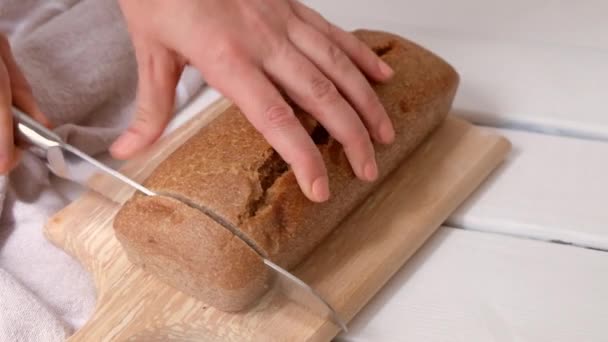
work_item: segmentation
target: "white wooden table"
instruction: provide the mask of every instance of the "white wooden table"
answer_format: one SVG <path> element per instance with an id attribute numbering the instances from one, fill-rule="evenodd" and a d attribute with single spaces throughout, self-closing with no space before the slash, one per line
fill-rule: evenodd
<path id="1" fill-rule="evenodd" d="M 463 77 L 453 113 L 506 135 L 513 144 L 513 151 L 508 159 L 472 197 L 455 212 L 445 225 L 350 324 L 350 332 L 337 338 L 342 341 L 608 341 L 608 1 L 515 0 L 507 1 L 462 0 L 456 1 L 429 0 L 306 0 L 308 4 L 342 27 L 382 29 L 403 35 L 440 54 L 456 67 Z M 185 111 L 181 118 L 189 117 L 218 95 L 208 91 Z"/>

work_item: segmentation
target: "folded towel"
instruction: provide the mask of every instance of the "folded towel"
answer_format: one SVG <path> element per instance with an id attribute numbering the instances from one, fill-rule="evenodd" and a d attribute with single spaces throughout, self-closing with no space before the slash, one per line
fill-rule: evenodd
<path id="1" fill-rule="evenodd" d="M 58 1 L 36 0 L 1 0 L 0 5 L 0 29 L 9 34 L 16 60 L 31 84 L 35 96 L 41 108 L 57 126 L 56 130 L 64 139 L 91 154 L 103 153 L 128 123 L 133 110 L 137 75 L 136 63 L 127 31 L 116 0 L 68 0 Z M 35 157 L 26 154 L 20 166 L 8 177 L 0 177 L 0 341 L 51 341 L 62 340 L 85 322 L 94 306 L 94 287 L 89 276 L 76 261 L 49 243 L 43 236 L 42 227 L 49 216 L 66 205 L 68 201 L 50 186 L 48 170 Z M 195 71 L 187 68 L 178 86 L 176 108 L 183 106 L 203 85 L 202 77 Z"/>

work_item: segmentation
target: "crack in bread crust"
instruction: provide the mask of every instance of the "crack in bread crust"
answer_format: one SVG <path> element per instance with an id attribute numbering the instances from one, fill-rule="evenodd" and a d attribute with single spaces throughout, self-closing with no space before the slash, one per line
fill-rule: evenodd
<path id="1" fill-rule="evenodd" d="M 397 44 L 398 43 L 394 40 L 389 40 L 389 41 L 381 45 L 377 45 L 372 47 L 372 51 L 379 57 L 383 57 L 389 53 L 394 49 Z"/>
<path id="2" fill-rule="evenodd" d="M 256 179 L 257 183 L 261 189 L 261 194 L 252 193 L 252 198 L 248 200 L 247 206 L 247 210 L 240 215 L 236 226 L 240 226 L 244 221 L 254 216 L 263 208 L 268 204 L 268 191 L 272 188 L 279 178 L 284 176 L 291 168 L 274 149 L 270 149 L 269 155 L 256 171 L 257 178 Z M 327 145 L 331 139 L 330 135 L 320 123 L 314 121 L 314 127 L 310 135 L 315 145 L 320 146 Z"/>
<path id="3" fill-rule="evenodd" d="M 257 179 L 258 183 L 261 188 L 261 194 L 255 198 L 250 200 L 247 205 L 247 211 L 239 216 L 239 225 L 248 218 L 255 216 L 260 209 L 267 204 L 267 200 L 268 190 L 275 184 L 276 180 L 285 174 L 289 170 L 289 166 L 280 156 L 276 151 L 272 150 L 271 154 L 257 170 Z"/>

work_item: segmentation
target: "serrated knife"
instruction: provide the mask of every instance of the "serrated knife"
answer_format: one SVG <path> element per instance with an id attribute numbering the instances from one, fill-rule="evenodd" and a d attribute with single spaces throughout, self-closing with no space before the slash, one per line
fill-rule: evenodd
<path id="1" fill-rule="evenodd" d="M 59 136 L 18 109 L 13 107 L 13 114 L 17 139 L 21 143 L 26 143 L 28 149 L 45 162 L 50 171 L 59 177 L 75 182 L 98 193 L 116 203 L 114 195 L 108 192 L 111 187 L 105 186 L 95 186 L 100 182 L 91 182 L 93 178 L 102 174 L 108 175 L 110 179 L 128 186 L 148 196 L 157 196 L 158 194 L 116 170 L 104 164 L 64 141 Z M 341 330 L 348 331 L 345 322 L 329 303 L 311 287 L 299 278 L 270 260 L 260 256 L 266 266 L 275 276 L 275 280 L 281 291 L 290 299 L 322 317 L 331 319 Z M 215 217 L 210 218 L 230 231 L 225 222 Z M 182 198 L 173 198 L 178 201 L 183 202 Z"/>

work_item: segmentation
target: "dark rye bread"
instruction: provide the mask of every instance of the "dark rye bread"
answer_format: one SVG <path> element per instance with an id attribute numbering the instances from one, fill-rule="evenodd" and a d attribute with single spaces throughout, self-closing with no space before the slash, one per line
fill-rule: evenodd
<path id="1" fill-rule="evenodd" d="M 220 226 L 192 213 L 187 206 L 173 203 L 162 213 L 153 215 L 141 209 L 167 200 L 136 196 L 125 205 L 115 220 L 115 229 L 131 260 L 146 267 L 170 284 L 223 310 L 244 308 L 263 291 L 263 286 L 256 282 L 268 276 L 249 257 L 254 250 L 283 267 L 290 268 L 296 265 L 358 205 L 362 202 L 378 183 L 397 167 L 421 141 L 442 122 L 450 108 L 458 83 L 458 76 L 451 66 L 430 52 L 400 37 L 383 32 L 355 31 L 356 35 L 394 68 L 396 74 L 390 82 L 373 86 L 393 122 L 396 132 L 395 143 L 389 146 L 376 145 L 377 159 L 380 172 L 379 180 L 374 183 L 362 182 L 355 177 L 339 143 L 327 135 L 323 128 L 296 107 L 296 113 L 305 124 L 319 148 L 327 165 L 332 196 L 328 202 L 320 204 L 309 201 L 299 189 L 292 171 L 235 106 L 231 107 L 177 150 L 155 170 L 145 183 L 151 189 L 183 198 L 220 217 L 230 225 L 232 232 L 219 233 Z M 242 244 L 236 253 L 236 243 L 221 261 L 204 261 L 209 249 L 219 249 L 222 243 L 211 238 L 202 239 L 202 230 L 226 237 L 235 233 L 254 249 Z M 251 291 L 252 295 L 234 298 L 234 287 L 221 288 L 228 283 L 233 286 L 241 286 L 244 292 Z M 180 227 L 156 227 L 160 221 L 167 222 L 173 220 L 182 221 Z M 214 272 L 214 277 L 233 281 L 207 283 L 209 272 Z M 186 223 L 190 218 L 196 220 L 198 224 Z M 251 270 L 243 271 L 243 265 L 250 265 Z M 222 304 L 230 302 L 230 308 Z"/>

